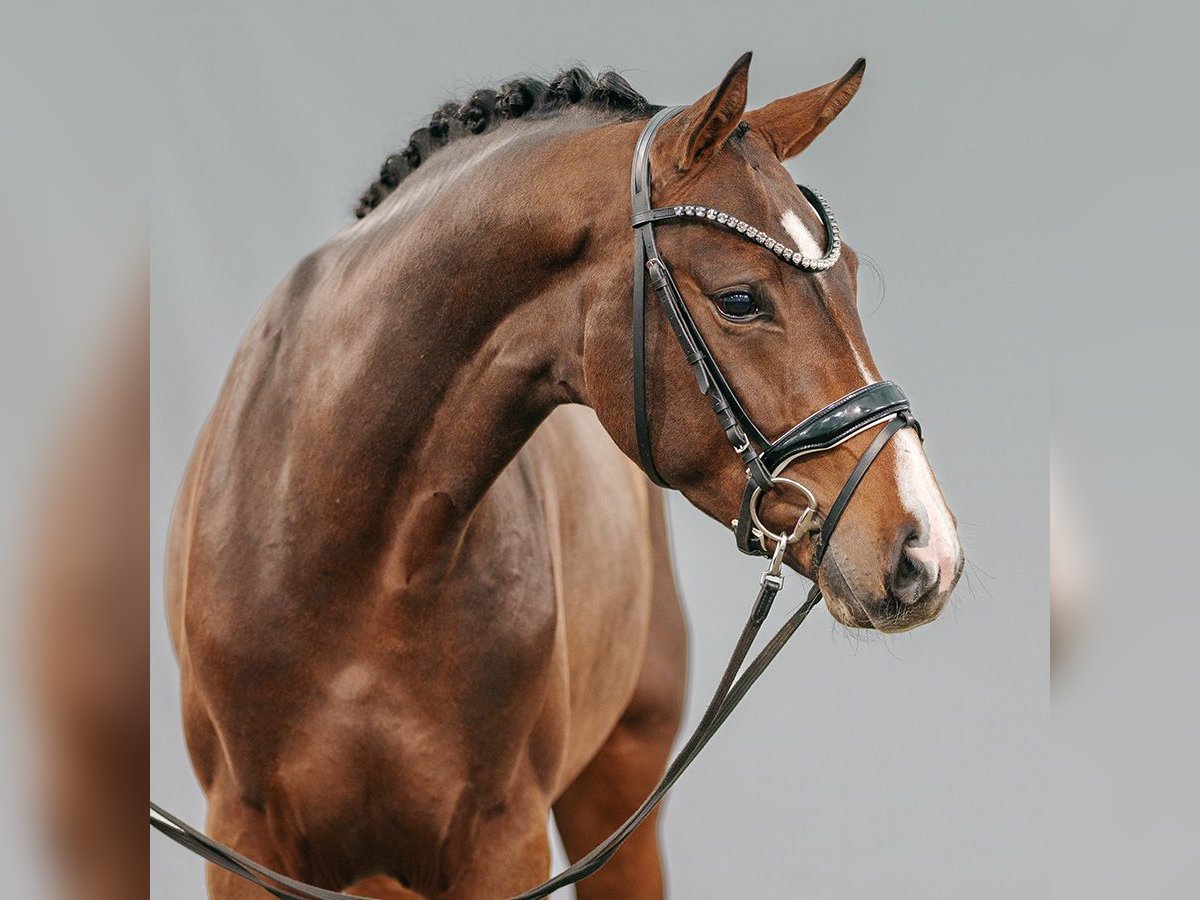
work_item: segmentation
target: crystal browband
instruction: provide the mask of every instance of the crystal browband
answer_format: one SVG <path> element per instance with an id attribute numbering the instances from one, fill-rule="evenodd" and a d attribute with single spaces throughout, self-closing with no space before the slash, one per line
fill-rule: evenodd
<path id="1" fill-rule="evenodd" d="M 828 203 L 822 195 L 813 190 L 798 186 L 819 214 L 825 229 L 827 250 L 824 256 L 818 259 L 807 258 L 798 250 L 792 248 L 770 236 L 765 232 L 729 214 L 713 208 L 697 205 L 684 205 L 656 208 L 634 216 L 633 223 L 635 227 L 649 223 L 660 223 L 676 219 L 700 220 L 719 225 L 752 241 L 775 253 L 778 257 L 804 271 L 824 271 L 835 265 L 840 256 L 841 245 L 840 230 Z"/>

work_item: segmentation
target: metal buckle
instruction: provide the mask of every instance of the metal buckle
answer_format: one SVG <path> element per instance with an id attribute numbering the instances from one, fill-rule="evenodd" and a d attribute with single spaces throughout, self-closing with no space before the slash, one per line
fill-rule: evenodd
<path id="1" fill-rule="evenodd" d="M 782 571 L 783 560 L 788 544 L 787 539 L 781 539 L 777 543 L 767 569 L 760 578 L 760 585 L 770 588 L 777 592 L 782 589 L 784 582 Z"/>

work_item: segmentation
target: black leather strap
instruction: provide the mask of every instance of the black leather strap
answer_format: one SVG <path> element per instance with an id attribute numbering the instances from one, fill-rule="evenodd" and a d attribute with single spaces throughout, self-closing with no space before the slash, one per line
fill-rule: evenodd
<path id="1" fill-rule="evenodd" d="M 787 458 L 828 449 L 836 446 L 863 429 L 909 408 L 909 402 L 901 387 L 890 381 L 882 381 L 867 385 L 850 393 L 806 418 L 772 443 L 763 454 L 764 462 L 772 471 Z"/>
<path id="2" fill-rule="evenodd" d="M 767 446 L 767 441 L 747 413 L 709 351 L 666 266 L 659 257 L 654 240 L 653 222 L 677 217 L 673 208 L 653 209 L 651 201 L 651 177 L 649 156 L 654 136 L 659 127 L 683 108 L 664 108 L 648 122 L 635 146 L 631 176 L 631 221 L 635 230 L 632 339 L 634 414 L 639 456 L 644 470 L 657 485 L 668 486 L 654 462 L 647 409 L 646 371 L 646 318 L 648 302 L 648 278 L 692 369 L 701 390 L 709 399 L 727 439 L 744 463 L 751 478 L 766 488 L 770 485 L 768 473 L 760 460 L 758 450 Z"/>
<path id="3" fill-rule="evenodd" d="M 797 187 L 805 197 L 817 215 L 822 224 L 825 237 L 824 247 L 830 247 L 834 242 L 836 229 L 833 222 L 827 213 L 826 206 L 813 190 L 806 186 L 796 183 Z"/>
<path id="4" fill-rule="evenodd" d="M 212 863 L 256 885 L 276 897 L 288 900 L 351 900 L 352 895 L 332 891 L 297 881 L 259 864 L 206 835 L 169 813 L 151 801 L 150 806 L 151 811 L 150 824 L 155 828 L 176 842 Z M 288 891 L 278 886 L 284 885 Z"/>
<path id="5" fill-rule="evenodd" d="M 837 525 L 849 502 L 870 466 L 894 434 L 906 427 L 915 426 L 916 422 L 907 412 L 901 412 L 894 417 L 876 436 L 872 442 L 861 456 L 825 517 L 815 546 L 812 566 L 814 574 L 819 567 Z"/>
<path id="6" fill-rule="evenodd" d="M 681 213 L 677 212 L 675 207 L 660 207 L 641 212 L 635 212 L 632 217 L 632 225 L 635 228 L 648 223 L 652 224 L 675 219 L 683 219 L 684 217 Z"/>
<path id="7" fill-rule="evenodd" d="M 759 457 L 757 447 L 765 445 L 765 439 L 749 419 L 721 373 L 694 323 L 666 266 L 656 257 L 647 262 L 648 277 L 696 380 L 701 393 L 708 397 L 719 424 L 731 446 L 745 465 L 750 478 L 767 489 L 770 485 L 769 476 Z M 747 426 L 752 433 L 747 436 Z"/>
<path id="8" fill-rule="evenodd" d="M 651 443 L 647 405 L 646 370 L 646 260 L 655 256 L 652 231 L 648 229 L 635 229 L 633 268 L 632 347 L 633 401 L 636 436 L 641 466 L 653 483 L 663 487 L 669 487 L 655 466 Z M 677 114 L 683 107 L 663 108 L 652 117 L 636 143 L 631 168 L 631 196 L 632 214 L 636 216 L 650 210 L 650 176 L 648 158 L 654 134 L 661 124 Z"/>
<path id="9" fill-rule="evenodd" d="M 770 556 L 770 551 L 763 545 L 754 527 L 751 512 L 751 507 L 756 487 L 753 482 L 748 481 L 744 489 L 738 516 L 734 523 L 735 541 L 737 547 L 742 553 L 757 556 Z"/>

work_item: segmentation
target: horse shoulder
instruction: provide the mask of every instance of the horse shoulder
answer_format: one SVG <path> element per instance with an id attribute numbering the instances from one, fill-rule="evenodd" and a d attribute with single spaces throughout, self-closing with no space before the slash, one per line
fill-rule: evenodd
<path id="1" fill-rule="evenodd" d="M 665 562 L 665 544 L 655 532 L 656 524 L 661 530 L 660 496 L 634 464 L 619 451 L 590 409 L 571 405 L 554 411 L 525 448 L 543 470 L 551 560 L 555 578 L 556 602 L 561 624 L 556 648 L 560 656 L 570 731 L 564 738 L 560 783 L 568 783 L 594 754 L 630 704 L 642 674 L 661 569 Z"/>

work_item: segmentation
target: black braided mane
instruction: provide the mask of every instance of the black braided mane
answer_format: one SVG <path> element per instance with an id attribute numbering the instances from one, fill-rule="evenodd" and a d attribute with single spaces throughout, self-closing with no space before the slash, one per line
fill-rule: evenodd
<path id="1" fill-rule="evenodd" d="M 629 119 L 649 116 L 655 109 L 622 76 L 610 70 L 594 77 L 583 67 L 574 67 L 563 71 L 547 82 L 533 77 L 515 79 L 504 84 L 498 90 L 486 89 L 476 90 L 464 103 L 446 102 L 432 114 L 428 126 L 415 131 L 406 147 L 387 157 L 381 168 L 379 178 L 363 193 L 356 210 L 357 218 L 364 217 L 395 189 L 405 177 L 439 148 L 465 135 L 481 134 L 504 120 L 550 114 L 569 106 L 585 106 Z"/>

